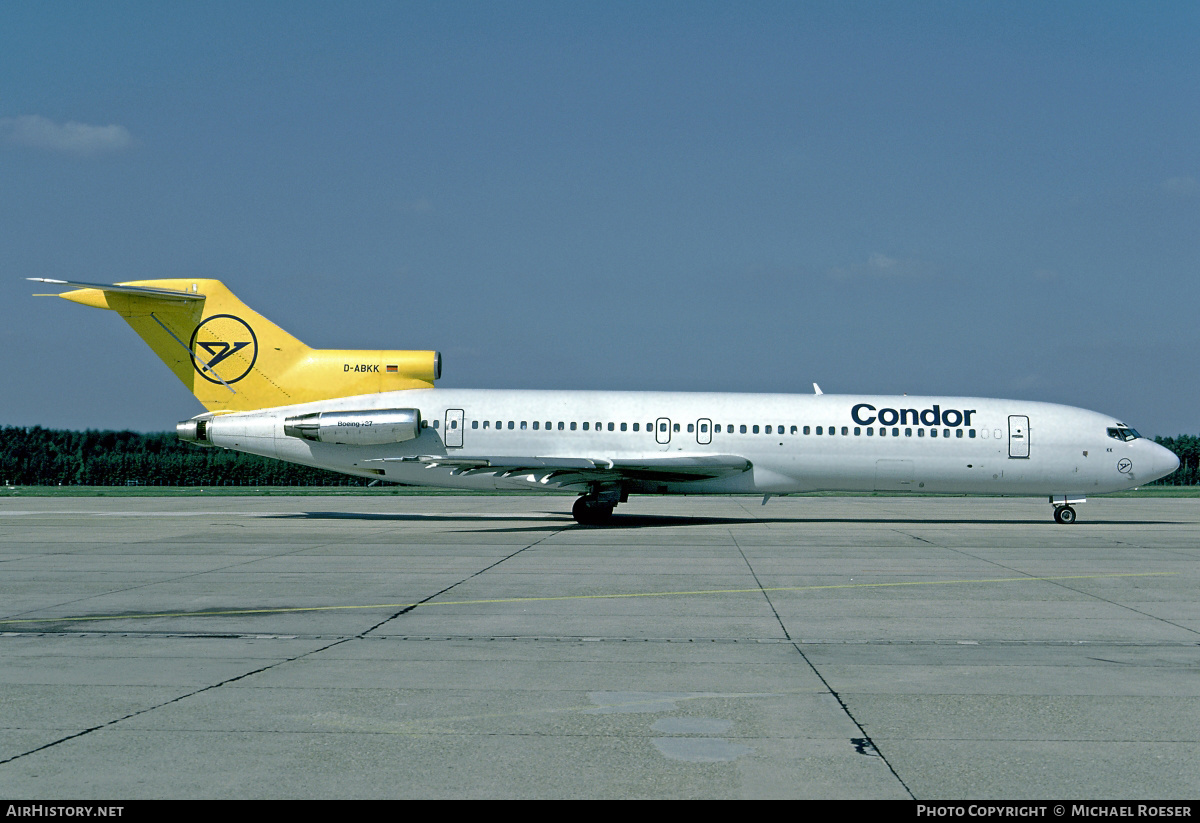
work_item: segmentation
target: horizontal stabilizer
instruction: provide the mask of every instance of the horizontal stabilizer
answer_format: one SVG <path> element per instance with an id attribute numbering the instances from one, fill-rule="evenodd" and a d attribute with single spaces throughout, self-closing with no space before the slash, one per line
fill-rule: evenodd
<path id="1" fill-rule="evenodd" d="M 197 300 L 205 300 L 205 295 L 195 292 L 171 289 L 155 288 L 117 284 L 102 284 L 44 278 L 26 278 L 28 281 L 81 288 L 87 288 L 116 293 L 150 296 L 162 299 Z"/>

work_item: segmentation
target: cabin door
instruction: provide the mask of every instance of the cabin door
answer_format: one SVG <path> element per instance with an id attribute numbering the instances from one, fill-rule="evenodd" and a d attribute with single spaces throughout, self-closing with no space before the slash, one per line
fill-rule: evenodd
<path id="1" fill-rule="evenodd" d="M 1029 434 L 1029 420 L 1027 416 L 1009 415 L 1009 458 L 1030 458 Z"/>
<path id="2" fill-rule="evenodd" d="M 445 424 L 443 435 L 444 444 L 448 448 L 454 447 L 459 448 L 463 447 L 463 433 L 464 411 L 460 409 L 450 409 L 446 411 Z"/>
<path id="3" fill-rule="evenodd" d="M 656 441 L 660 444 L 665 445 L 669 445 L 671 437 L 671 422 L 669 418 L 662 417 L 657 420 L 655 426 Z"/>
<path id="4" fill-rule="evenodd" d="M 700 419 L 697 423 L 696 435 L 698 444 L 707 445 L 711 443 L 711 435 L 712 425 L 710 419 Z"/>

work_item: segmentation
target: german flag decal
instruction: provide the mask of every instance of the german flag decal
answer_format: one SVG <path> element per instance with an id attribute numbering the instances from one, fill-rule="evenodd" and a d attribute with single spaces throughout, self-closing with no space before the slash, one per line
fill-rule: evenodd
<path id="1" fill-rule="evenodd" d="M 398 365 L 387 365 L 386 368 L 387 373 L 398 373 Z"/>

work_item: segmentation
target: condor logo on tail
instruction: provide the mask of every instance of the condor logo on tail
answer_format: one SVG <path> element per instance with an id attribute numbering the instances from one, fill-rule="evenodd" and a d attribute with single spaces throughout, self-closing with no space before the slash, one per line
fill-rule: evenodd
<path id="1" fill-rule="evenodd" d="M 251 372 L 257 359 L 258 345 L 253 329 L 242 319 L 230 314 L 217 314 L 207 318 L 194 330 L 190 343 L 191 358 L 195 369 L 203 378 L 214 383 L 232 384 L 241 380 Z"/>

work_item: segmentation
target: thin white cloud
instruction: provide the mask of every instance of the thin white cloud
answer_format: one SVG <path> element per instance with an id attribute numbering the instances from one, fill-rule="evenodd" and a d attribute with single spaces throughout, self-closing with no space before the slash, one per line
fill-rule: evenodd
<path id="1" fill-rule="evenodd" d="M 402 212 L 410 214 L 424 214 L 431 213 L 434 208 L 432 201 L 426 198 L 420 198 L 402 203 L 400 207 Z"/>
<path id="2" fill-rule="evenodd" d="M 1163 184 L 1164 190 L 1169 194 L 1182 197 L 1188 197 L 1193 195 L 1200 191 L 1200 187 L 1195 178 L 1188 176 L 1181 176 L 1167 179 Z"/>
<path id="3" fill-rule="evenodd" d="M 59 124 L 39 115 L 23 115 L 18 117 L 0 118 L 0 138 L 9 144 L 81 156 L 87 156 L 121 150 L 132 144 L 132 136 L 126 128 L 118 125 L 96 126 L 71 121 Z"/>
<path id="4" fill-rule="evenodd" d="M 937 275 L 935 267 L 925 261 L 914 258 L 897 259 L 878 252 L 870 254 L 865 263 L 856 263 L 832 268 L 827 271 L 828 276 L 836 280 L 869 279 L 925 279 Z"/>
<path id="5" fill-rule="evenodd" d="M 869 266 L 874 269 L 882 271 L 886 271 L 895 267 L 898 261 L 883 254 L 879 253 L 872 253 L 869 258 Z"/>

